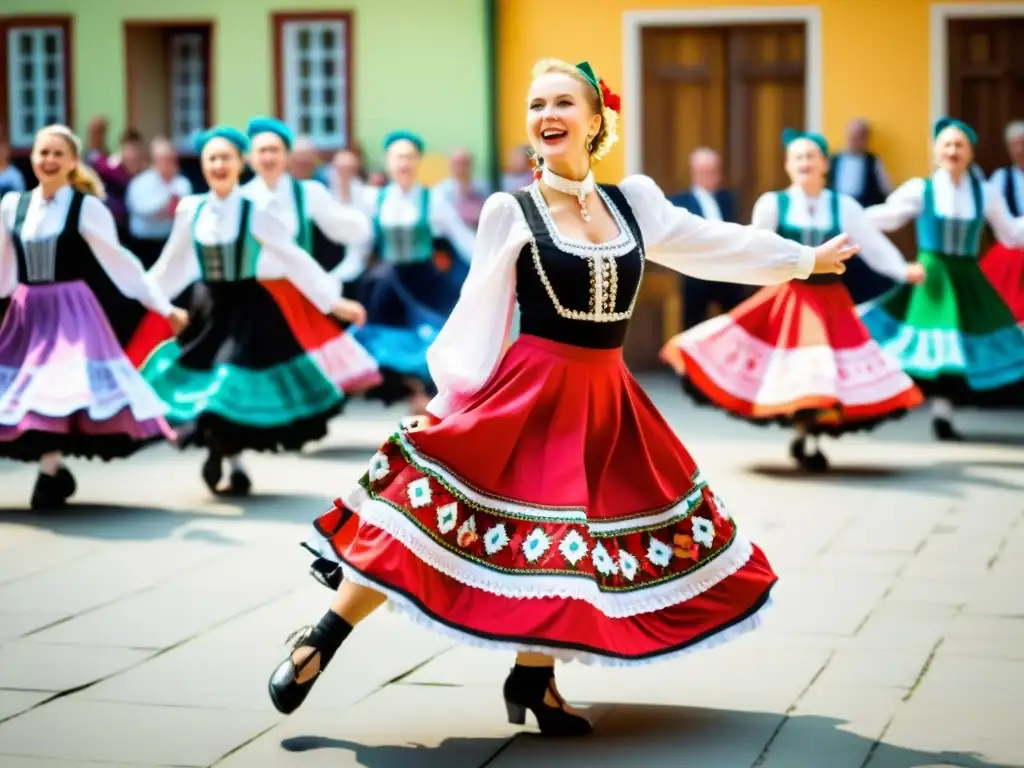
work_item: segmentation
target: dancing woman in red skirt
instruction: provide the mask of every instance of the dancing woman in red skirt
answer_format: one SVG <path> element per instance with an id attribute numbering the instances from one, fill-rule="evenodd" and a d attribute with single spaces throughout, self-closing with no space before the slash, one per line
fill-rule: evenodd
<path id="1" fill-rule="evenodd" d="M 1018 323 L 1024 325 L 1024 249 L 1011 247 L 997 241 L 983 257 L 980 266 L 986 277 L 1002 298 Z M 990 186 L 1004 197 L 1008 211 L 1014 218 L 1024 214 L 1024 121 L 1015 121 L 1008 125 L 1005 132 L 1006 145 L 1012 162 L 1009 166 L 997 170 L 990 179 Z"/>
<path id="2" fill-rule="evenodd" d="M 568 708 L 554 685 L 554 659 L 620 666 L 646 663 L 715 644 L 758 626 L 776 577 L 762 552 L 746 538 L 678 439 L 622 363 L 622 346 L 647 259 L 707 279 L 768 283 L 841 270 L 852 249 L 841 236 L 814 250 L 765 231 L 702 219 L 672 205 L 651 178 L 632 176 L 618 186 L 595 184 L 590 168 L 614 145 L 618 101 L 587 65 L 548 60 L 538 64 L 529 94 L 528 132 L 544 168 L 539 181 L 520 193 L 493 195 L 485 205 L 467 281 L 455 310 L 428 353 L 438 392 L 425 415 L 381 445 L 359 485 L 318 519 L 306 546 L 318 556 L 313 568 L 337 593 L 318 625 L 299 631 L 292 655 L 278 666 L 268 683 L 272 702 L 284 714 L 297 709 L 354 626 L 386 601 L 411 618 L 466 643 L 517 653 L 516 663 L 503 686 L 510 722 L 521 724 L 530 709 L 546 735 L 583 735 L 592 730 L 588 721 Z M 510 346 L 506 343 L 516 298 L 521 310 L 521 335 Z"/>
<path id="3" fill-rule="evenodd" d="M 798 430 L 789 452 L 804 470 L 818 472 L 828 470 L 828 461 L 817 445 L 819 434 L 837 436 L 846 432 L 867 429 L 921 404 L 924 398 L 896 360 L 883 352 L 857 316 L 855 306 L 839 274 L 824 274 L 766 287 L 736 308 L 680 334 L 665 345 L 661 356 L 683 377 L 684 389 L 700 403 L 711 404 L 754 424 L 780 423 Z M 786 150 L 786 170 L 793 184 L 788 189 L 763 195 L 753 207 L 753 226 L 771 230 L 796 242 L 815 246 L 846 230 L 857 241 L 866 265 L 897 282 L 920 282 L 925 276 L 920 264 L 908 264 L 892 243 L 870 224 L 862 208 L 853 198 L 825 189 L 828 166 L 828 144 L 821 135 L 788 130 L 782 135 Z"/>

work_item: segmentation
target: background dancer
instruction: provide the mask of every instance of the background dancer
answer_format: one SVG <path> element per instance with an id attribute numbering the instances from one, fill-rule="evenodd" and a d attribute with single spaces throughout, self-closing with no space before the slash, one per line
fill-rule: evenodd
<path id="1" fill-rule="evenodd" d="M 651 178 L 636 175 L 618 186 L 596 186 L 590 166 L 614 145 L 618 100 L 585 62 L 577 66 L 550 60 L 539 63 L 529 92 L 528 133 L 544 164 L 541 180 L 525 191 L 492 195 L 485 207 L 470 273 L 457 307 L 429 353 L 440 392 L 414 431 L 396 435 L 374 455 L 362 486 L 317 521 L 310 547 L 320 555 L 326 583 L 338 585 L 330 570 L 343 563 L 345 578 L 319 625 L 299 634 L 294 652 L 270 678 L 271 699 L 281 712 L 295 711 L 354 626 L 386 600 L 418 621 L 465 642 L 519 654 L 503 690 L 510 721 L 521 725 L 529 708 L 546 736 L 578 736 L 591 732 L 590 722 L 567 707 L 554 682 L 554 657 L 618 666 L 645 663 L 719 643 L 756 626 L 776 578 L 764 554 L 743 536 L 684 448 L 623 365 L 622 346 L 647 259 L 709 278 L 770 282 L 842 269 L 845 237 L 814 250 L 763 231 L 702 219 L 672 205 Z M 516 295 L 522 310 L 522 336 L 506 345 Z"/>
<path id="2" fill-rule="evenodd" d="M 700 403 L 709 403 L 756 424 L 780 423 L 798 430 L 789 450 L 801 467 L 810 471 L 825 471 L 829 465 L 818 444 L 818 436 L 867 429 L 923 403 L 922 395 L 894 359 L 883 353 L 856 315 L 856 308 L 839 274 L 816 275 L 763 289 L 728 314 L 718 316 L 676 337 L 663 347 L 663 358 L 683 376 L 684 389 Z M 919 282 L 925 277 L 919 264 L 908 265 L 898 250 L 869 223 L 862 208 L 853 198 L 825 189 L 829 147 L 822 135 L 787 130 L 782 134 L 786 150 L 786 170 L 792 183 L 788 189 L 763 195 L 754 206 L 753 225 L 805 245 L 818 246 L 846 230 L 861 248 L 867 263 L 893 280 Z"/>
<path id="3" fill-rule="evenodd" d="M 130 455 L 149 443 L 173 436 L 163 416 L 167 409 L 128 361 L 90 284 L 109 280 L 128 297 L 134 298 L 168 319 L 175 331 L 184 327 L 188 315 L 173 306 L 146 275 L 138 259 L 120 245 L 113 216 L 96 195 L 101 189 L 95 175 L 87 174 L 80 163 L 81 141 L 66 126 L 54 125 L 42 129 L 35 137 L 31 155 L 32 169 L 40 184 L 33 191 L 7 194 L 0 205 L 0 296 L 13 298 L 0 329 L 0 456 L 39 463 L 40 469 L 31 500 L 32 508 L 62 507 L 76 490 L 75 479 L 61 461 L 64 455 L 110 459 Z"/>
<path id="4" fill-rule="evenodd" d="M 1024 249 L 1008 247 L 997 241 L 982 259 L 981 268 L 987 278 L 1010 309 L 1018 323 L 1024 324 Z M 1006 143 L 1011 164 L 996 171 L 990 179 L 991 186 L 1002 195 L 1009 213 L 1016 218 L 1024 214 L 1024 121 L 1016 121 L 1008 125 L 1005 132 Z"/>
<path id="5" fill-rule="evenodd" d="M 983 275 L 978 263 L 982 227 L 987 219 L 999 241 L 1012 248 L 1024 245 L 1024 218 L 1012 218 L 1000 193 L 970 172 L 977 135 L 971 127 L 960 121 L 945 117 L 936 123 L 933 130 L 936 171 L 931 177 L 911 179 L 895 191 L 884 204 L 867 209 L 868 218 L 883 231 L 893 231 L 916 219 L 918 256 L 929 275 L 920 286 L 907 286 L 863 307 L 862 319 L 874 338 L 894 357 L 933 401 L 933 432 L 939 440 L 962 440 L 952 424 L 954 404 L 972 404 L 980 407 L 1019 406 L 1024 400 L 1024 330 L 1018 327 L 1011 311 Z"/>
<path id="6" fill-rule="evenodd" d="M 280 120 L 263 116 L 250 119 L 247 129 L 250 146 L 250 160 L 256 176 L 242 187 L 243 194 L 279 219 L 299 247 L 314 259 L 314 230 L 340 245 L 362 247 L 370 243 L 373 233 L 371 219 L 355 205 L 343 205 L 333 200 L 327 188 L 319 182 L 296 179 L 288 173 L 289 153 L 294 141 L 291 130 Z M 287 256 L 278 259 L 273 243 L 264 243 L 261 253 L 261 283 L 273 296 L 296 338 L 321 366 L 328 376 L 345 395 L 357 393 L 380 384 L 381 378 L 376 362 L 354 338 L 321 312 L 286 277 Z"/>
<path id="7" fill-rule="evenodd" d="M 284 264 L 287 276 L 323 312 L 331 312 L 344 321 L 361 322 L 364 314 L 359 304 L 341 298 L 329 277 L 295 242 L 278 217 L 242 196 L 238 183 L 248 142 L 245 135 L 230 127 L 216 127 L 199 136 L 196 147 L 210 193 L 185 198 L 178 208 L 171 237 L 151 275 L 169 294 L 176 294 L 193 282 L 191 322 L 177 341 L 164 342 L 148 358 L 141 372 L 169 407 L 171 423 L 187 425 L 180 445 L 199 444 L 209 450 L 201 475 L 212 492 L 219 493 L 225 458 L 230 465 L 230 482 L 224 492 L 242 496 L 250 491 L 251 481 L 241 461 L 242 450 L 274 451 L 300 449 L 304 443 L 324 437 L 328 419 L 340 410 L 342 394 L 299 343 L 275 299 L 259 281 L 262 247 L 272 248 L 276 259 Z"/>
<path id="8" fill-rule="evenodd" d="M 384 384 L 368 394 L 390 403 L 409 398 L 413 413 L 422 413 L 434 390 L 427 365 L 426 352 L 455 305 L 468 268 L 476 235 L 460 218 L 457 210 L 442 196 L 431 195 L 429 189 L 416 182 L 424 146 L 422 140 L 412 133 L 401 131 L 389 135 L 384 142 L 390 183 L 379 190 L 375 207 L 376 237 L 375 245 L 376 263 L 364 273 L 361 297 L 368 314 L 367 325 L 355 334 L 378 362 L 384 375 Z"/>

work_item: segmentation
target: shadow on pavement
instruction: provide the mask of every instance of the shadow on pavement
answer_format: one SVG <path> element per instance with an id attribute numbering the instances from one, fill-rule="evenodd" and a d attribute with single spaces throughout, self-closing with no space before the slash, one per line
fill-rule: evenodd
<path id="1" fill-rule="evenodd" d="M 308 524 L 318 515 L 331 507 L 332 499 L 325 496 L 297 494 L 265 494 L 241 498 L 223 497 L 211 500 L 210 506 L 164 508 L 116 504 L 74 503 L 63 509 L 34 511 L 25 507 L 0 507 L 0 524 L 20 525 L 49 531 L 64 536 L 112 541 L 143 541 L 170 538 L 229 546 L 243 545 L 247 541 L 232 537 L 228 526 L 235 522 L 276 522 Z M 216 529 L 205 524 L 216 523 Z"/>
<path id="2" fill-rule="evenodd" d="M 628 765 L 632 768 L 650 768 L 687 763 L 691 765 L 728 765 L 732 768 L 749 768 L 770 759 L 771 764 L 785 765 L 787 754 L 801 765 L 827 765 L 838 756 L 848 764 L 855 755 L 865 768 L 930 768 L 940 766 L 963 768 L 1007 768 L 987 761 L 975 752 L 929 751 L 907 748 L 842 730 L 848 721 L 828 716 L 731 711 L 669 706 L 598 704 L 589 710 L 599 715 L 593 735 L 582 739 L 548 739 L 529 732 L 506 740 L 498 738 L 449 738 L 430 748 L 411 740 L 404 744 L 367 746 L 351 740 L 313 735 L 293 736 L 280 741 L 284 752 L 299 753 L 317 750 L 335 750 L 352 753 L 357 765 L 374 768 L 502 766 L 579 765 Z M 756 755 L 757 744 L 749 738 L 736 738 L 740 734 L 765 734 L 766 746 Z M 475 758 L 471 764 L 464 759 L 471 754 Z M 814 752 L 821 751 L 819 764 Z M 798 743 L 791 736 L 799 735 Z"/>
<path id="3" fill-rule="evenodd" d="M 1024 490 L 1024 484 L 971 473 L 974 469 L 1024 470 L 1024 455 L 1020 463 L 1006 460 L 965 459 L 960 461 L 943 461 L 924 466 L 895 467 L 891 466 L 833 463 L 829 471 L 822 474 L 810 474 L 791 464 L 756 464 L 748 467 L 747 471 L 753 474 L 771 478 L 845 487 L 870 487 L 876 489 L 883 483 L 892 481 L 895 485 L 912 481 L 914 491 L 927 495 L 942 496 L 962 496 L 961 487 L 976 487 L 1019 492 Z"/>

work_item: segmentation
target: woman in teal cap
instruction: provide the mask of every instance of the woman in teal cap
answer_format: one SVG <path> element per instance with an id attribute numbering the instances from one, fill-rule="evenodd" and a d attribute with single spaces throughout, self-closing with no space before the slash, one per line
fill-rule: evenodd
<path id="1" fill-rule="evenodd" d="M 368 394 L 392 403 L 410 397 L 412 412 L 421 414 L 435 391 L 428 369 L 426 353 L 454 307 L 468 269 L 476 235 L 461 219 L 455 207 L 443 197 L 433 194 L 416 180 L 425 143 L 416 135 L 403 130 L 389 134 L 384 143 L 390 183 L 378 190 L 375 203 L 376 263 L 364 276 L 361 297 L 367 309 L 368 324 L 356 332 L 356 337 L 377 360 L 384 375 L 384 384 Z"/>
<path id="2" fill-rule="evenodd" d="M 999 192 L 970 172 L 977 137 L 973 128 L 958 120 L 943 118 L 934 125 L 934 158 L 937 169 L 929 178 L 912 178 L 892 193 L 885 203 L 867 209 L 868 218 L 883 231 L 893 231 L 916 219 L 918 259 L 929 273 L 925 283 L 896 290 L 863 307 L 862 319 L 873 336 L 933 400 L 933 430 L 939 440 L 961 440 L 952 424 L 953 404 L 988 406 L 1018 406 L 1024 402 L 1024 331 L 1017 325 L 1012 313 L 983 275 L 978 262 L 982 228 L 987 220 L 998 240 L 1010 248 L 1024 246 L 1024 217 L 1013 218 Z"/>
<path id="3" fill-rule="evenodd" d="M 355 206 L 342 205 L 333 199 L 325 186 L 314 181 L 296 179 L 287 172 L 289 156 L 294 142 L 293 132 L 282 121 L 268 117 L 255 117 L 249 121 L 246 131 L 250 142 L 249 161 L 257 176 L 242 186 L 242 193 L 259 207 L 275 214 L 284 225 L 297 245 L 316 260 L 314 229 L 335 243 L 345 246 L 364 246 L 372 239 L 373 229 L 369 217 Z M 261 266 L 261 280 L 264 287 L 273 295 L 294 333 L 308 352 L 316 359 L 330 379 L 348 396 L 380 384 L 381 378 L 376 361 L 350 334 L 326 317 L 288 280 L 284 260 L 276 258 L 274 246 L 265 243 Z"/>
<path id="4" fill-rule="evenodd" d="M 829 465 L 817 442 L 820 436 L 867 429 L 923 403 L 923 398 L 913 383 L 871 337 L 858 318 L 854 304 L 840 274 L 826 274 L 766 287 L 735 309 L 688 330 L 665 345 L 662 356 L 683 376 L 684 389 L 700 403 L 710 403 L 754 424 L 780 423 L 798 430 L 789 452 L 803 469 L 821 472 Z M 828 143 L 819 134 L 786 130 L 783 134 L 790 188 L 764 194 L 753 207 L 752 224 L 806 245 L 816 246 L 845 231 L 861 246 L 864 262 L 877 272 L 900 282 L 919 282 L 924 276 L 920 265 L 908 265 L 894 245 L 869 224 L 862 207 L 853 198 L 827 189 Z"/>
<path id="5" fill-rule="evenodd" d="M 245 449 L 265 451 L 298 450 L 305 443 L 325 436 L 327 420 L 339 411 L 343 396 L 296 339 L 275 300 L 261 283 L 264 249 L 272 250 L 292 282 L 320 311 L 357 324 L 363 320 L 362 306 L 339 297 L 338 287 L 315 261 L 295 243 L 292 235 L 278 217 L 243 197 L 239 185 L 248 138 L 233 127 L 214 127 L 197 138 L 197 149 L 210 193 L 186 197 L 177 208 L 171 236 L 150 275 L 171 296 L 193 284 L 189 325 L 178 338 L 157 347 L 142 366 L 143 375 L 170 408 L 167 420 L 183 426 L 181 445 L 198 444 L 209 450 L 201 475 L 212 491 L 219 492 L 225 458 L 231 463 L 229 494 L 247 494 L 252 484 L 239 459 Z"/>

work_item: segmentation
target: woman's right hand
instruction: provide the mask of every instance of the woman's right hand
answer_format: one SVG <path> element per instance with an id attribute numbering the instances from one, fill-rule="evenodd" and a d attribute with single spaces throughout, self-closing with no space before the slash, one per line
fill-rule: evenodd
<path id="1" fill-rule="evenodd" d="M 353 300 L 342 298 L 337 300 L 331 309 L 331 314 L 335 317 L 343 322 L 347 322 L 357 326 L 361 326 L 365 324 L 367 319 L 367 314 L 365 309 L 362 304 Z"/>
<path id="2" fill-rule="evenodd" d="M 815 259 L 813 274 L 843 274 L 846 270 L 845 261 L 858 252 L 861 247 L 849 244 L 849 235 L 841 234 L 814 249 Z"/>
<path id="3" fill-rule="evenodd" d="M 189 314 L 183 309 L 175 307 L 167 317 L 169 323 L 175 336 L 181 333 L 188 324 L 189 320 Z"/>

